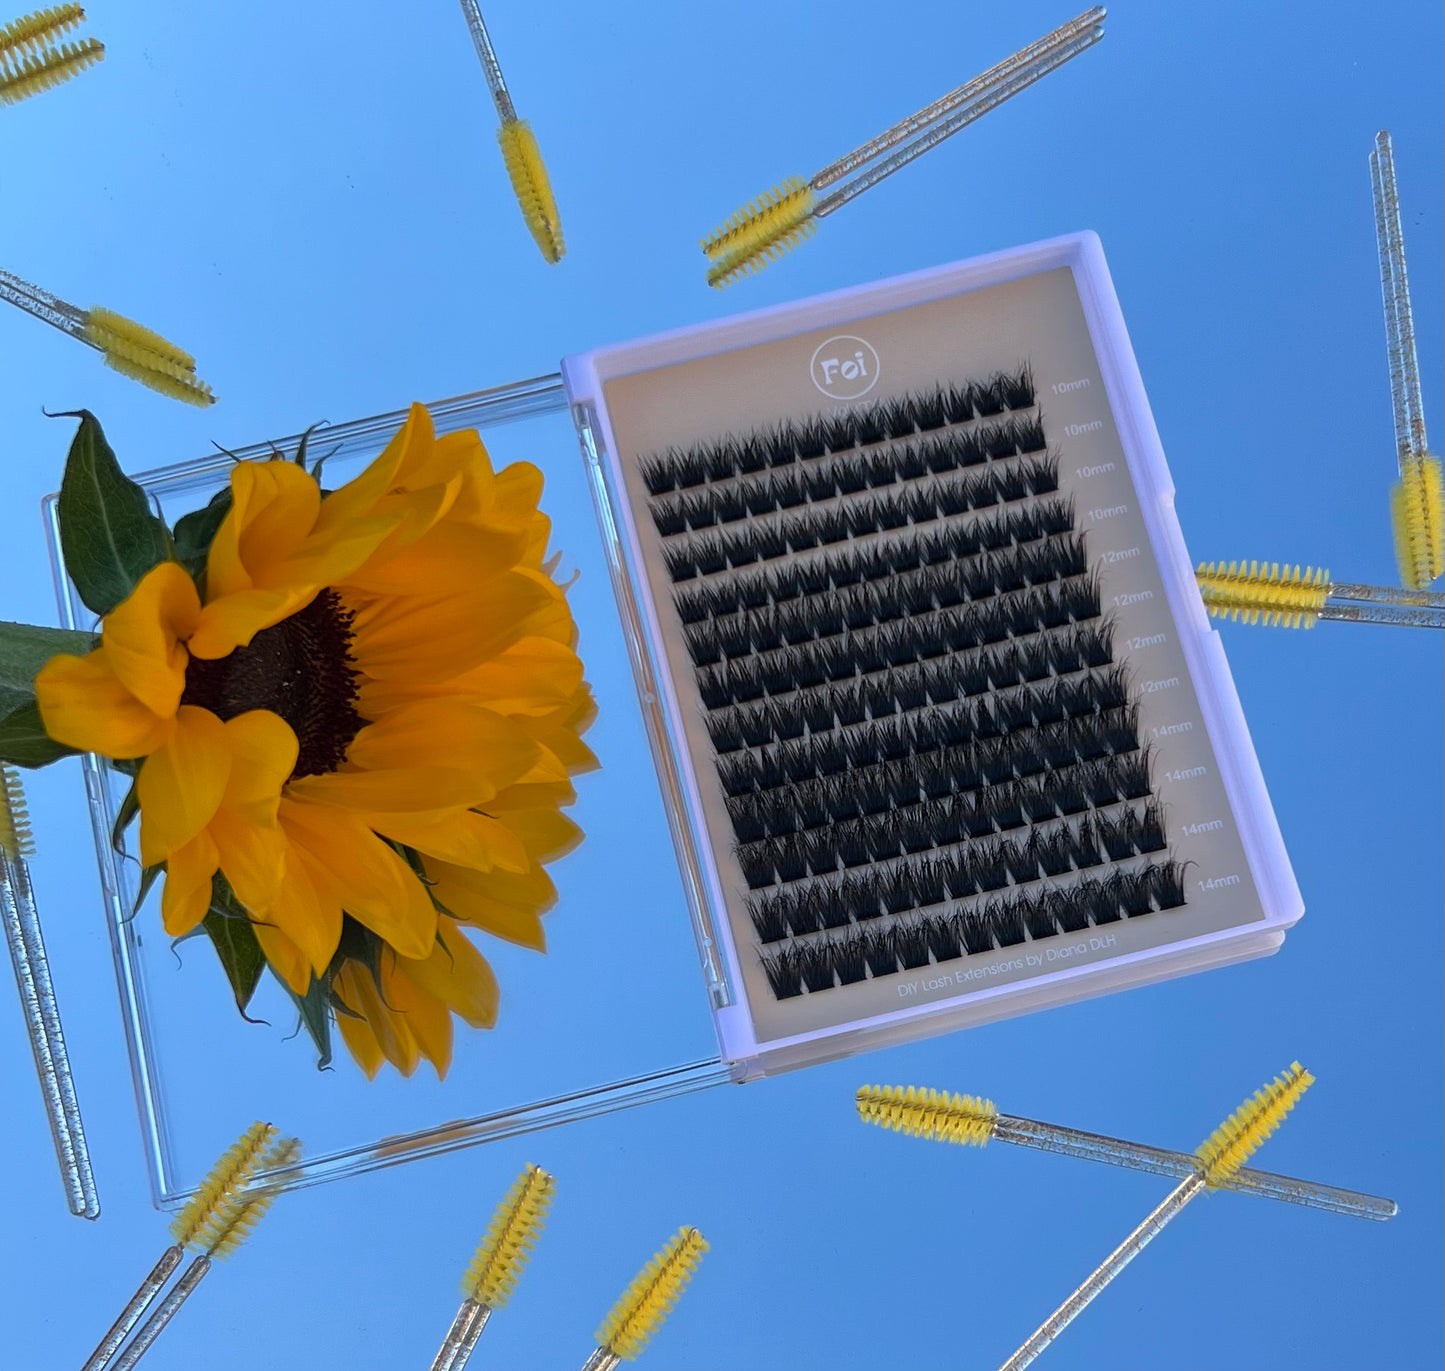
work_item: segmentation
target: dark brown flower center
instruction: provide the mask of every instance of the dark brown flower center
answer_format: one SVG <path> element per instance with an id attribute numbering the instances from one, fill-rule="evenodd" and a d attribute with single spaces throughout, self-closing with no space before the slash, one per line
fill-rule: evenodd
<path id="1" fill-rule="evenodd" d="M 366 722 L 356 710 L 357 685 L 351 653 L 351 612 L 344 609 L 335 590 L 322 590 L 306 608 L 254 636 L 250 644 L 216 660 L 190 659 L 181 703 L 206 708 L 224 721 L 258 708 L 279 714 L 297 734 L 300 752 L 292 777 L 326 774 L 339 768 L 351 741 Z"/>

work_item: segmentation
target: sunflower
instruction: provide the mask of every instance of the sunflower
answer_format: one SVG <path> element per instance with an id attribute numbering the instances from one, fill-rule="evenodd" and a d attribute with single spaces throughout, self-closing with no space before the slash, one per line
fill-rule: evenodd
<path id="1" fill-rule="evenodd" d="M 104 620 L 100 644 L 87 657 L 54 656 L 36 677 L 36 697 L 48 735 L 60 743 L 138 765 L 141 862 L 165 873 L 162 919 L 171 936 L 188 935 L 219 905 L 246 918 L 272 970 L 299 999 L 320 993 L 357 1061 L 372 1075 L 384 1057 L 408 1075 L 424 1056 L 443 1074 L 450 1059 L 451 1016 L 488 1028 L 497 1015 L 496 982 L 462 926 L 543 951 L 542 916 L 557 896 L 543 865 L 575 846 L 581 831 L 559 811 L 575 799 L 570 777 L 598 765 L 581 738 L 596 712 L 575 649 L 576 627 L 546 551 L 551 525 L 538 508 L 543 476 L 527 463 L 494 471 L 475 431 L 436 437 L 427 411 L 417 404 L 387 449 L 353 481 L 328 495 L 299 461 L 238 462 L 231 475 L 228 507 L 195 579 L 176 560 L 157 564 Z"/>

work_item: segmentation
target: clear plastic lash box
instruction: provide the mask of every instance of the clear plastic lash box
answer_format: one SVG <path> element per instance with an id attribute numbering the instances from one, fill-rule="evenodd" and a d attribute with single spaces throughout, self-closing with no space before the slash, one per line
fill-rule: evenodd
<path id="1" fill-rule="evenodd" d="M 581 848 L 549 867 L 559 889 L 545 955 L 479 939 L 503 989 L 497 1028 L 458 1030 L 450 1075 L 365 1078 L 344 1056 L 322 1073 L 282 990 L 265 977 L 243 1021 L 211 949 L 163 935 L 155 890 L 137 911 L 139 865 L 109 843 L 125 780 L 94 756 L 83 763 L 129 1053 L 155 1202 L 176 1205 L 244 1126 L 266 1117 L 306 1141 L 306 1157 L 285 1184 L 311 1184 L 1272 952 L 1302 908 L 1217 636 L 1208 626 L 1172 507 L 1172 488 L 1097 240 L 1083 234 L 567 359 L 562 373 L 430 405 L 438 433 L 478 428 L 497 467 L 522 459 L 542 467 L 554 546 L 580 575 L 569 593 L 600 715 L 588 739 L 604 766 L 577 781 Z M 232 456 L 215 454 L 137 477 L 171 520 L 204 503 L 228 478 Z M 403 422 L 401 411 L 319 430 L 310 441 L 338 483 L 358 473 Z M 64 625 L 93 626 L 61 570 L 54 497 L 45 512 Z M 779 692 L 771 664 L 802 654 L 815 678 Z M 667 557 L 700 560 L 695 574 L 674 582 Z M 269 440 L 236 455 L 269 456 Z"/>
<path id="2" fill-rule="evenodd" d="M 741 1080 L 1267 954 L 1303 910 L 1217 634 L 1208 626 L 1173 507 L 1173 488 L 1097 237 L 1080 234 L 565 359 L 563 363 L 689 902 L 723 1060 Z"/>

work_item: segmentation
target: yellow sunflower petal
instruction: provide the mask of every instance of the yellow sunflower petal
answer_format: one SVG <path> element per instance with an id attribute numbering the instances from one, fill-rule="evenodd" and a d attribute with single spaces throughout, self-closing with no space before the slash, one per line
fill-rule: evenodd
<path id="1" fill-rule="evenodd" d="M 196 836 L 211 820 L 222 802 L 231 766 L 231 752 L 225 725 L 211 711 L 193 706 L 180 707 L 173 730 L 164 745 L 147 757 L 137 779 L 137 793 L 141 810 L 141 860 L 146 866 L 158 863 Z"/>
<path id="2" fill-rule="evenodd" d="M 363 819 L 344 810 L 284 800 L 279 814 L 291 843 L 305 848 L 310 858 L 324 869 L 345 910 L 392 946 L 400 955 L 418 958 L 428 955 L 436 933 L 436 912 L 426 889 L 398 854 L 377 837 Z"/>
<path id="3" fill-rule="evenodd" d="M 358 476 L 333 493 L 324 501 L 316 529 L 318 533 L 333 532 L 349 522 L 370 512 L 380 500 L 396 487 L 399 474 L 404 468 L 416 468 L 422 464 L 433 441 L 434 430 L 430 416 L 424 406 L 414 402 L 402 427 L 379 456 Z"/>
<path id="4" fill-rule="evenodd" d="M 218 868 L 218 853 L 208 834 L 204 831 L 171 854 L 168 860 L 162 899 L 162 920 L 167 933 L 173 937 L 181 937 L 196 927 L 205 917 L 210 907 L 213 878 Z"/>
<path id="5" fill-rule="evenodd" d="M 304 996 L 309 991 L 312 979 L 312 969 L 300 949 L 280 930 L 266 923 L 253 920 L 251 926 L 267 962 L 282 981 L 298 996 Z"/>
<path id="6" fill-rule="evenodd" d="M 481 572 L 428 568 L 419 573 L 416 588 L 369 587 L 363 582 L 346 581 L 377 594 L 377 600 L 354 618 L 355 655 L 368 675 L 383 679 L 398 676 L 422 676 L 445 681 L 505 651 L 526 633 L 527 618 L 545 603 L 550 593 L 545 583 L 526 571 Z M 438 586 L 465 588 L 436 595 Z"/>
<path id="7" fill-rule="evenodd" d="M 268 574 L 278 586 L 291 587 L 307 586 L 316 587 L 338 584 L 363 565 L 397 528 L 400 516 L 394 514 L 382 514 L 375 517 L 355 520 L 326 533 L 313 535 L 282 564 Z"/>
<path id="8" fill-rule="evenodd" d="M 263 917 L 275 907 L 281 889 L 287 854 L 287 839 L 279 828 L 262 826 L 245 822 L 222 806 L 210 821 L 208 831 L 219 855 L 221 867 L 241 904 L 256 917 Z"/>
<path id="9" fill-rule="evenodd" d="M 154 714 L 167 718 L 174 715 L 184 690 L 188 654 L 179 641 L 194 631 L 202 607 L 192 578 L 176 562 L 163 562 L 145 575 L 128 598 L 104 619 L 103 642 L 108 664 L 121 683 Z"/>
<path id="10" fill-rule="evenodd" d="M 374 594 L 434 597 L 439 586 L 470 586 L 508 574 L 515 577 L 529 573 L 513 571 L 523 546 L 522 537 L 444 521 L 411 546 L 374 565 L 369 564 L 344 579 L 344 585 Z M 465 597 L 474 610 L 482 608 L 482 596 L 469 590 Z M 544 601 L 539 596 L 528 608 L 539 608 Z"/>
<path id="11" fill-rule="evenodd" d="M 544 486 L 544 475 L 534 464 L 517 461 L 498 473 L 492 489 L 492 501 L 484 516 L 488 525 L 528 532 L 536 517 Z"/>
<path id="12" fill-rule="evenodd" d="M 277 714 L 267 710 L 252 710 L 228 720 L 225 725 L 232 756 L 232 764 L 223 802 L 227 811 L 246 823 L 274 827 L 282 788 L 295 767 L 299 749 L 297 737 L 290 725 Z"/>
<path id="13" fill-rule="evenodd" d="M 540 951 L 545 951 L 545 940 L 540 915 L 555 903 L 556 893 L 549 876 L 539 868 L 520 875 L 495 871 L 484 874 L 428 858 L 425 863 L 428 874 L 433 880 L 432 893 L 438 902 L 455 917 L 511 942 Z"/>
<path id="14" fill-rule="evenodd" d="M 412 491 L 431 485 L 454 482 L 460 478 L 468 483 L 485 482 L 492 478 L 492 466 L 484 444 L 477 429 L 459 431 L 436 438 L 429 450 L 420 455 L 421 460 L 417 465 L 405 467 L 397 483 Z"/>
<path id="15" fill-rule="evenodd" d="M 337 1010 L 336 1022 L 345 1046 L 369 1079 L 374 1079 L 386 1059 L 366 1019 Z M 351 1000 L 345 997 L 342 987 L 350 982 L 348 974 L 354 964 L 348 964 L 347 968 L 337 977 L 337 990 L 343 993 L 343 1000 L 350 1006 Z"/>
<path id="16" fill-rule="evenodd" d="M 370 718 L 415 699 L 449 695 L 466 695 L 499 714 L 547 715 L 569 704 L 582 682 L 582 665 L 574 651 L 562 643 L 543 637 L 526 637 L 475 668 L 445 682 L 402 677 L 382 681 L 363 679 L 359 693 L 361 705 Z"/>
<path id="17" fill-rule="evenodd" d="M 583 666 L 575 651 L 564 644 L 544 637 L 528 637 L 515 644 L 504 653 L 477 668 L 465 678 L 463 688 L 481 697 L 500 713 L 538 715 L 567 703 L 582 686 Z"/>
<path id="18" fill-rule="evenodd" d="M 305 608 L 315 597 L 318 587 L 313 584 L 298 588 L 276 589 L 248 589 L 212 599 L 203 607 L 196 629 L 187 645 L 191 655 L 205 659 L 218 659 L 241 647 L 248 646 L 257 633 L 278 623 Z"/>
<path id="19" fill-rule="evenodd" d="M 132 695 L 111 669 L 103 646 L 83 658 L 64 654 L 52 657 L 35 677 L 36 698 L 46 731 L 53 740 L 70 747 L 118 759 L 132 759 L 149 755 L 162 746 L 174 728 L 174 718 L 158 716 Z"/>
<path id="20" fill-rule="evenodd" d="M 490 965 L 460 929 L 451 925 L 444 925 L 439 931 L 438 941 L 429 957 L 421 961 L 404 960 L 397 963 L 403 973 L 429 994 L 448 1005 L 452 1011 L 474 1028 L 492 1028 L 496 1023 L 500 1000 L 500 990 Z"/>
<path id="21" fill-rule="evenodd" d="M 536 784 L 516 784 L 506 788 L 486 803 L 486 811 L 499 817 L 504 811 L 545 807 L 564 807 L 575 803 L 577 797 L 575 788 L 569 779 Z"/>
<path id="22" fill-rule="evenodd" d="M 258 917 L 282 932 L 300 951 L 318 976 L 327 968 L 339 944 L 343 921 L 340 897 L 304 851 L 288 843 L 280 881 L 274 899 Z"/>
<path id="23" fill-rule="evenodd" d="M 423 854 L 458 865 L 486 871 L 498 868 L 520 873 L 529 869 L 531 861 L 520 837 L 508 825 L 486 815 L 470 811 L 462 811 L 442 817 L 407 815 L 375 815 L 369 820 L 376 831 Z"/>
<path id="24" fill-rule="evenodd" d="M 508 810 L 500 815 L 500 821 L 517 836 L 532 859 L 539 862 L 551 862 L 574 850 L 582 840 L 584 834 L 576 823 L 553 807 Z"/>
<path id="25" fill-rule="evenodd" d="M 460 490 L 463 479 L 458 475 L 450 481 L 415 491 L 401 492 L 385 496 L 377 505 L 370 519 L 385 518 L 389 526 L 385 537 L 373 546 L 364 560 L 347 568 L 347 579 L 366 575 L 385 564 L 426 535 L 444 517 Z M 357 519 L 346 526 L 354 528 L 367 521 Z"/>
<path id="26" fill-rule="evenodd" d="M 281 458 L 267 461 L 239 463 L 232 474 L 233 500 L 243 481 L 252 487 L 245 503 L 246 517 L 238 529 L 237 552 L 252 585 L 266 586 L 275 584 L 272 578 L 311 532 L 320 511 L 321 497 L 318 483 L 296 463 Z"/>
<path id="27" fill-rule="evenodd" d="M 433 1063 L 439 1078 L 444 1078 L 451 1062 L 453 1033 L 450 1010 L 443 1001 L 428 993 L 400 969 L 406 963 L 389 952 L 382 952 L 382 963 L 385 994 L 394 1016 L 404 1020 L 422 1056 Z"/>
<path id="28" fill-rule="evenodd" d="M 581 739 L 580 734 L 594 722 L 597 710 L 588 686 L 584 684 L 569 706 L 545 715 L 535 716 L 515 716 L 516 725 L 554 756 L 568 774 L 577 774 L 597 769 L 600 763 L 593 752 Z"/>
<path id="29" fill-rule="evenodd" d="M 411 767 L 454 768 L 489 778 L 495 790 L 510 784 L 535 767 L 541 749 L 511 720 L 463 700 L 441 698 L 403 706 L 359 731 L 347 752 L 348 765 L 374 772 Z"/>
<path id="30" fill-rule="evenodd" d="M 350 961 L 338 975 L 333 987 L 346 1005 L 364 1019 L 384 1056 L 405 1076 L 411 1076 L 419 1061 L 419 1049 L 404 1018 L 393 1013 L 390 1005 L 382 996 L 371 974 L 365 967 Z M 338 1021 L 346 1017 L 338 1012 Z"/>
<path id="31" fill-rule="evenodd" d="M 298 778 L 289 783 L 286 793 L 300 800 L 345 809 L 361 814 L 394 813 L 438 813 L 485 803 L 496 793 L 495 784 L 485 775 L 437 767 L 400 767 L 393 770 L 342 772 Z"/>

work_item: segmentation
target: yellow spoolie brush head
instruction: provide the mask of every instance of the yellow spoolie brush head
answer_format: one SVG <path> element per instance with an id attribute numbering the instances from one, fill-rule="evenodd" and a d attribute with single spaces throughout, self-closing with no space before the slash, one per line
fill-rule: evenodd
<path id="1" fill-rule="evenodd" d="M 67 43 L 54 48 L 44 48 L 34 54 L 21 50 L 0 54 L 0 103 L 15 104 L 64 82 L 103 58 L 105 49 L 98 40 L 88 38 L 76 43 Z"/>
<path id="2" fill-rule="evenodd" d="M 213 1211 L 195 1240 L 204 1248 L 206 1255 L 215 1259 L 225 1259 L 234 1253 L 271 1206 L 278 1192 L 273 1190 L 253 1198 L 246 1198 L 244 1194 L 227 1193 Z M 254 1169 L 258 1171 L 268 1171 L 291 1166 L 300 1159 L 301 1145 L 296 1138 L 284 1138 L 261 1155 Z"/>
<path id="3" fill-rule="evenodd" d="M 0 849 L 12 862 L 30 856 L 34 851 L 33 836 L 29 825 L 27 805 L 18 775 L 6 764 L 0 762 Z"/>
<path id="4" fill-rule="evenodd" d="M 85 18 L 83 6 L 74 3 L 45 8 L 23 16 L 0 28 L 0 54 L 12 49 L 26 48 L 33 50 L 77 26 Z"/>
<path id="5" fill-rule="evenodd" d="M 221 1157 L 204 1179 L 194 1195 L 172 1222 L 170 1231 L 177 1244 L 186 1245 L 195 1242 L 225 1197 L 243 1184 L 246 1178 L 257 1169 L 262 1154 L 276 1134 L 276 1129 L 270 1123 L 258 1122 L 251 1125 Z"/>
<path id="6" fill-rule="evenodd" d="M 715 259 L 724 251 L 737 247 L 744 234 L 766 233 L 772 223 L 790 216 L 803 199 L 811 209 L 814 194 L 801 178 L 789 178 L 738 211 L 720 227 L 702 241 L 702 249 L 709 258 Z"/>
<path id="7" fill-rule="evenodd" d="M 683 1227 L 636 1277 L 595 1334 L 598 1345 L 624 1360 L 634 1360 L 641 1354 L 650 1338 L 672 1310 L 708 1249 L 708 1243 L 696 1229 Z"/>
<path id="8" fill-rule="evenodd" d="M 1445 571 L 1445 499 L 1442 495 L 1442 465 L 1440 459 L 1429 455 L 1409 458 L 1403 463 L 1400 480 L 1391 490 L 1391 509 L 1397 560 L 1403 587 L 1415 590 L 1425 589 Z"/>
<path id="9" fill-rule="evenodd" d="M 527 226 L 546 261 L 552 264 L 558 263 L 566 251 L 560 219 L 548 176 L 534 135 L 526 121 L 513 120 L 503 123 L 498 132 L 498 140 L 513 188 Z"/>
<path id="10" fill-rule="evenodd" d="M 463 1293 L 470 1298 L 495 1310 L 503 1307 L 510 1298 L 538 1237 L 555 1194 L 555 1179 L 539 1167 L 528 1165 L 515 1182 L 497 1209 L 462 1282 Z"/>
<path id="11" fill-rule="evenodd" d="M 734 216 L 702 244 L 710 260 L 707 279 L 709 285 L 720 288 L 731 283 L 742 275 L 755 273 L 790 250 L 817 229 L 814 217 L 815 194 L 802 180 L 792 179 L 764 195 Z"/>
<path id="12" fill-rule="evenodd" d="M 191 355 L 152 331 L 123 316 L 102 308 L 95 308 L 87 314 L 85 333 L 86 339 L 103 352 L 106 364 L 115 370 L 165 395 L 203 408 L 216 402 L 210 387 L 195 376 L 195 361 Z"/>
<path id="13" fill-rule="evenodd" d="M 1267 1139 L 1275 1132 L 1306 1090 L 1313 1084 L 1315 1078 L 1296 1061 L 1287 1071 L 1259 1091 L 1223 1123 L 1196 1151 L 1195 1155 L 1203 1168 L 1210 1188 L 1216 1187 L 1231 1179 Z"/>
<path id="14" fill-rule="evenodd" d="M 992 1101 L 978 1097 L 948 1093 L 919 1087 L 894 1087 L 864 1086 L 857 1091 L 856 1100 L 859 1115 L 865 1121 L 911 1136 L 964 1145 L 985 1146 L 991 1137 L 998 1111 Z"/>
<path id="15" fill-rule="evenodd" d="M 1331 585 L 1328 571 L 1306 567 L 1252 562 L 1200 563 L 1195 576 L 1206 608 L 1210 616 L 1275 627 L 1313 628 L 1326 603 Z"/>

